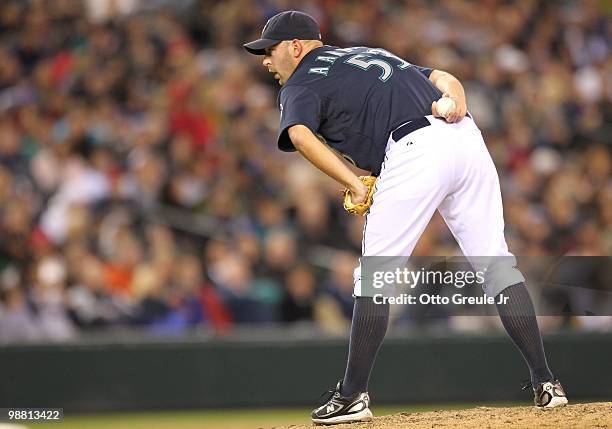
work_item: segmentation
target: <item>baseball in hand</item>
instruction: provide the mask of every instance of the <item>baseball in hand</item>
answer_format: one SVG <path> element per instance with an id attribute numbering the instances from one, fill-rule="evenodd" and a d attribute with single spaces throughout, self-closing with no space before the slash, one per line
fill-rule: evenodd
<path id="1" fill-rule="evenodd" d="M 446 97 L 442 97 L 436 102 L 437 110 L 438 114 L 443 117 L 446 118 L 450 111 L 455 108 L 455 102 L 450 98 Z"/>

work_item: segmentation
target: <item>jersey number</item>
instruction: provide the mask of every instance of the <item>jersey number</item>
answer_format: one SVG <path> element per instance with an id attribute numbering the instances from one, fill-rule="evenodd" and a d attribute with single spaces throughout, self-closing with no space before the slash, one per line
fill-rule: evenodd
<path id="1" fill-rule="evenodd" d="M 392 54 L 387 51 L 380 49 L 370 49 L 364 53 L 352 56 L 343 62 L 360 68 L 366 70 L 373 66 L 381 67 L 382 72 L 379 78 L 382 82 L 386 82 L 389 79 L 393 72 L 393 68 L 387 61 L 379 59 L 371 59 L 369 55 L 374 54 L 383 55 L 390 58 L 393 58 L 402 62 L 397 66 L 401 69 L 404 69 L 410 66 L 411 64 Z"/>

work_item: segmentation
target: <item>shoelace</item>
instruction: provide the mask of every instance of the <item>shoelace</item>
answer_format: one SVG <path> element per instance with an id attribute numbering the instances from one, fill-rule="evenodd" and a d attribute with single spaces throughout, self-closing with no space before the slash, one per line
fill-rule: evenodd
<path id="1" fill-rule="evenodd" d="M 522 390 L 526 390 L 533 387 L 531 380 L 528 379 L 523 381 Z"/>
<path id="2" fill-rule="evenodd" d="M 321 394 L 318 401 L 318 406 L 321 406 L 325 404 L 330 400 L 333 398 L 337 391 L 335 386 L 326 391 Z"/>

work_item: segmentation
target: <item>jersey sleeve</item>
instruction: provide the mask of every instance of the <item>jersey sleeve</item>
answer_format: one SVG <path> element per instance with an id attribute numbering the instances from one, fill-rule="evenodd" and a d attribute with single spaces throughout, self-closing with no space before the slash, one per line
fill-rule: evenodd
<path id="1" fill-rule="evenodd" d="M 306 126 L 314 133 L 316 133 L 320 125 L 321 102 L 319 96 L 309 88 L 302 86 L 291 85 L 282 88 L 279 95 L 280 123 L 278 138 L 278 146 L 281 151 L 295 151 L 295 147 L 291 141 L 287 132 L 289 127 L 300 124 Z"/>
<path id="2" fill-rule="evenodd" d="M 433 70 L 432 68 L 424 67 L 416 65 L 414 65 L 414 67 L 428 78 L 429 78 Z"/>

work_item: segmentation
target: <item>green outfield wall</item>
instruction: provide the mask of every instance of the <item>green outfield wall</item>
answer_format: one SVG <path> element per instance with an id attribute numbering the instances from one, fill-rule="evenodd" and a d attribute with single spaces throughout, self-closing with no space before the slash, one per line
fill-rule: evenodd
<path id="1" fill-rule="evenodd" d="M 347 350 L 347 340 L 210 340 L 103 342 L 84 344 L 0 347 L 0 407 L 60 407 L 75 411 L 117 410 L 121 409 L 249 407 L 312 405 L 323 391 L 342 376 Z M 378 404 L 387 403 L 530 401 L 530 395 L 519 388 L 528 373 L 520 355 L 507 337 L 490 337 L 388 338 L 381 349 L 369 391 Z M 552 369 L 562 381 L 572 399 L 612 399 L 612 334 L 580 334 L 547 336 L 545 342 Z"/>

